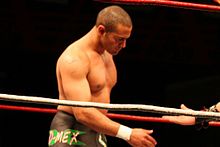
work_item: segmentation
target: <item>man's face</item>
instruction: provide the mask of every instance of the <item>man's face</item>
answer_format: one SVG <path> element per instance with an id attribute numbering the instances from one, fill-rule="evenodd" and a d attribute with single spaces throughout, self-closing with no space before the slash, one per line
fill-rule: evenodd
<path id="1" fill-rule="evenodd" d="M 119 24 L 115 30 L 114 32 L 107 32 L 105 38 L 106 36 L 105 41 L 105 47 L 106 51 L 110 52 L 109 53 L 113 55 L 117 55 L 118 53 L 121 49 L 126 47 L 126 42 L 127 40 L 130 36 L 132 29 L 132 27 L 130 27 L 124 26 Z"/>

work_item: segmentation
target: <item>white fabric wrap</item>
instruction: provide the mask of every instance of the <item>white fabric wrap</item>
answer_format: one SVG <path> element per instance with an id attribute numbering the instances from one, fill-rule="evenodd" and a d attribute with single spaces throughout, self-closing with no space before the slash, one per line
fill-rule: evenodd
<path id="1" fill-rule="evenodd" d="M 122 125 L 121 124 L 117 133 L 116 137 L 123 139 L 127 141 L 130 140 L 131 132 L 132 134 L 132 129 L 126 126 Z"/>

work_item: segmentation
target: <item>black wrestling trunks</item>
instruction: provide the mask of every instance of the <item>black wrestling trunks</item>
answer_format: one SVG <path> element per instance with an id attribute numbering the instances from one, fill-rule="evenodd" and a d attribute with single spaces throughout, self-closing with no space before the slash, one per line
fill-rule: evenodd
<path id="1" fill-rule="evenodd" d="M 94 131 L 82 124 L 76 121 L 75 117 L 72 115 L 63 111 L 59 110 L 54 117 L 51 124 L 49 134 L 48 146 L 51 147 L 73 147 L 77 146 L 77 147 L 81 146 L 90 147 L 107 147 L 107 141 L 105 135 Z"/>

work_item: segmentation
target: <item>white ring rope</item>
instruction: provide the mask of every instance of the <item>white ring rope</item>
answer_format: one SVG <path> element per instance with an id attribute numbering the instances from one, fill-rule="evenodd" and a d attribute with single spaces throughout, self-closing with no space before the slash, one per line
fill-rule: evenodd
<path id="1" fill-rule="evenodd" d="M 103 103 L 87 102 L 78 101 L 62 100 L 55 99 L 42 97 L 30 96 L 23 96 L 7 94 L 0 94 L 0 100 L 9 101 L 14 101 L 28 103 L 33 103 L 37 104 L 37 103 L 41 104 L 54 105 L 62 105 L 78 107 L 92 107 L 102 109 L 106 109 L 114 111 L 139 111 L 156 113 L 172 115 L 179 115 L 194 116 L 202 118 L 207 118 L 213 120 L 220 120 L 220 113 L 216 112 L 209 112 L 199 111 L 189 110 L 175 109 L 177 108 L 160 107 L 151 105 L 135 104 L 107 104 Z"/>

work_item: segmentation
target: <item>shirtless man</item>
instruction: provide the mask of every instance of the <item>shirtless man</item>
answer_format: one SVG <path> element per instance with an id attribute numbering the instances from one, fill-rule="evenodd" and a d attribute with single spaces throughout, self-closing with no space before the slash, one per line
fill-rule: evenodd
<path id="1" fill-rule="evenodd" d="M 120 50 L 126 47 L 126 40 L 130 37 L 132 29 L 132 22 L 130 17 L 125 10 L 118 6 L 109 6 L 100 11 L 97 17 L 95 26 L 84 36 L 67 47 L 67 48 L 58 59 L 56 72 L 57 76 L 59 95 L 59 100 L 65 100 L 82 101 L 104 103 L 110 103 L 110 93 L 117 80 L 117 71 L 113 59 L 113 55 L 117 55 Z M 131 146 L 140 147 L 154 147 L 156 143 L 155 139 L 149 134 L 153 134 L 153 130 L 147 130 L 140 128 L 130 128 L 120 124 L 110 119 L 106 116 L 107 110 L 101 110 L 93 108 L 62 106 L 58 106 L 58 111 L 53 120 L 50 129 L 49 146 L 58 147 L 68 147 L 78 145 L 85 145 L 89 147 L 96 147 L 107 146 L 105 135 L 115 136 L 123 139 L 128 142 Z"/>

